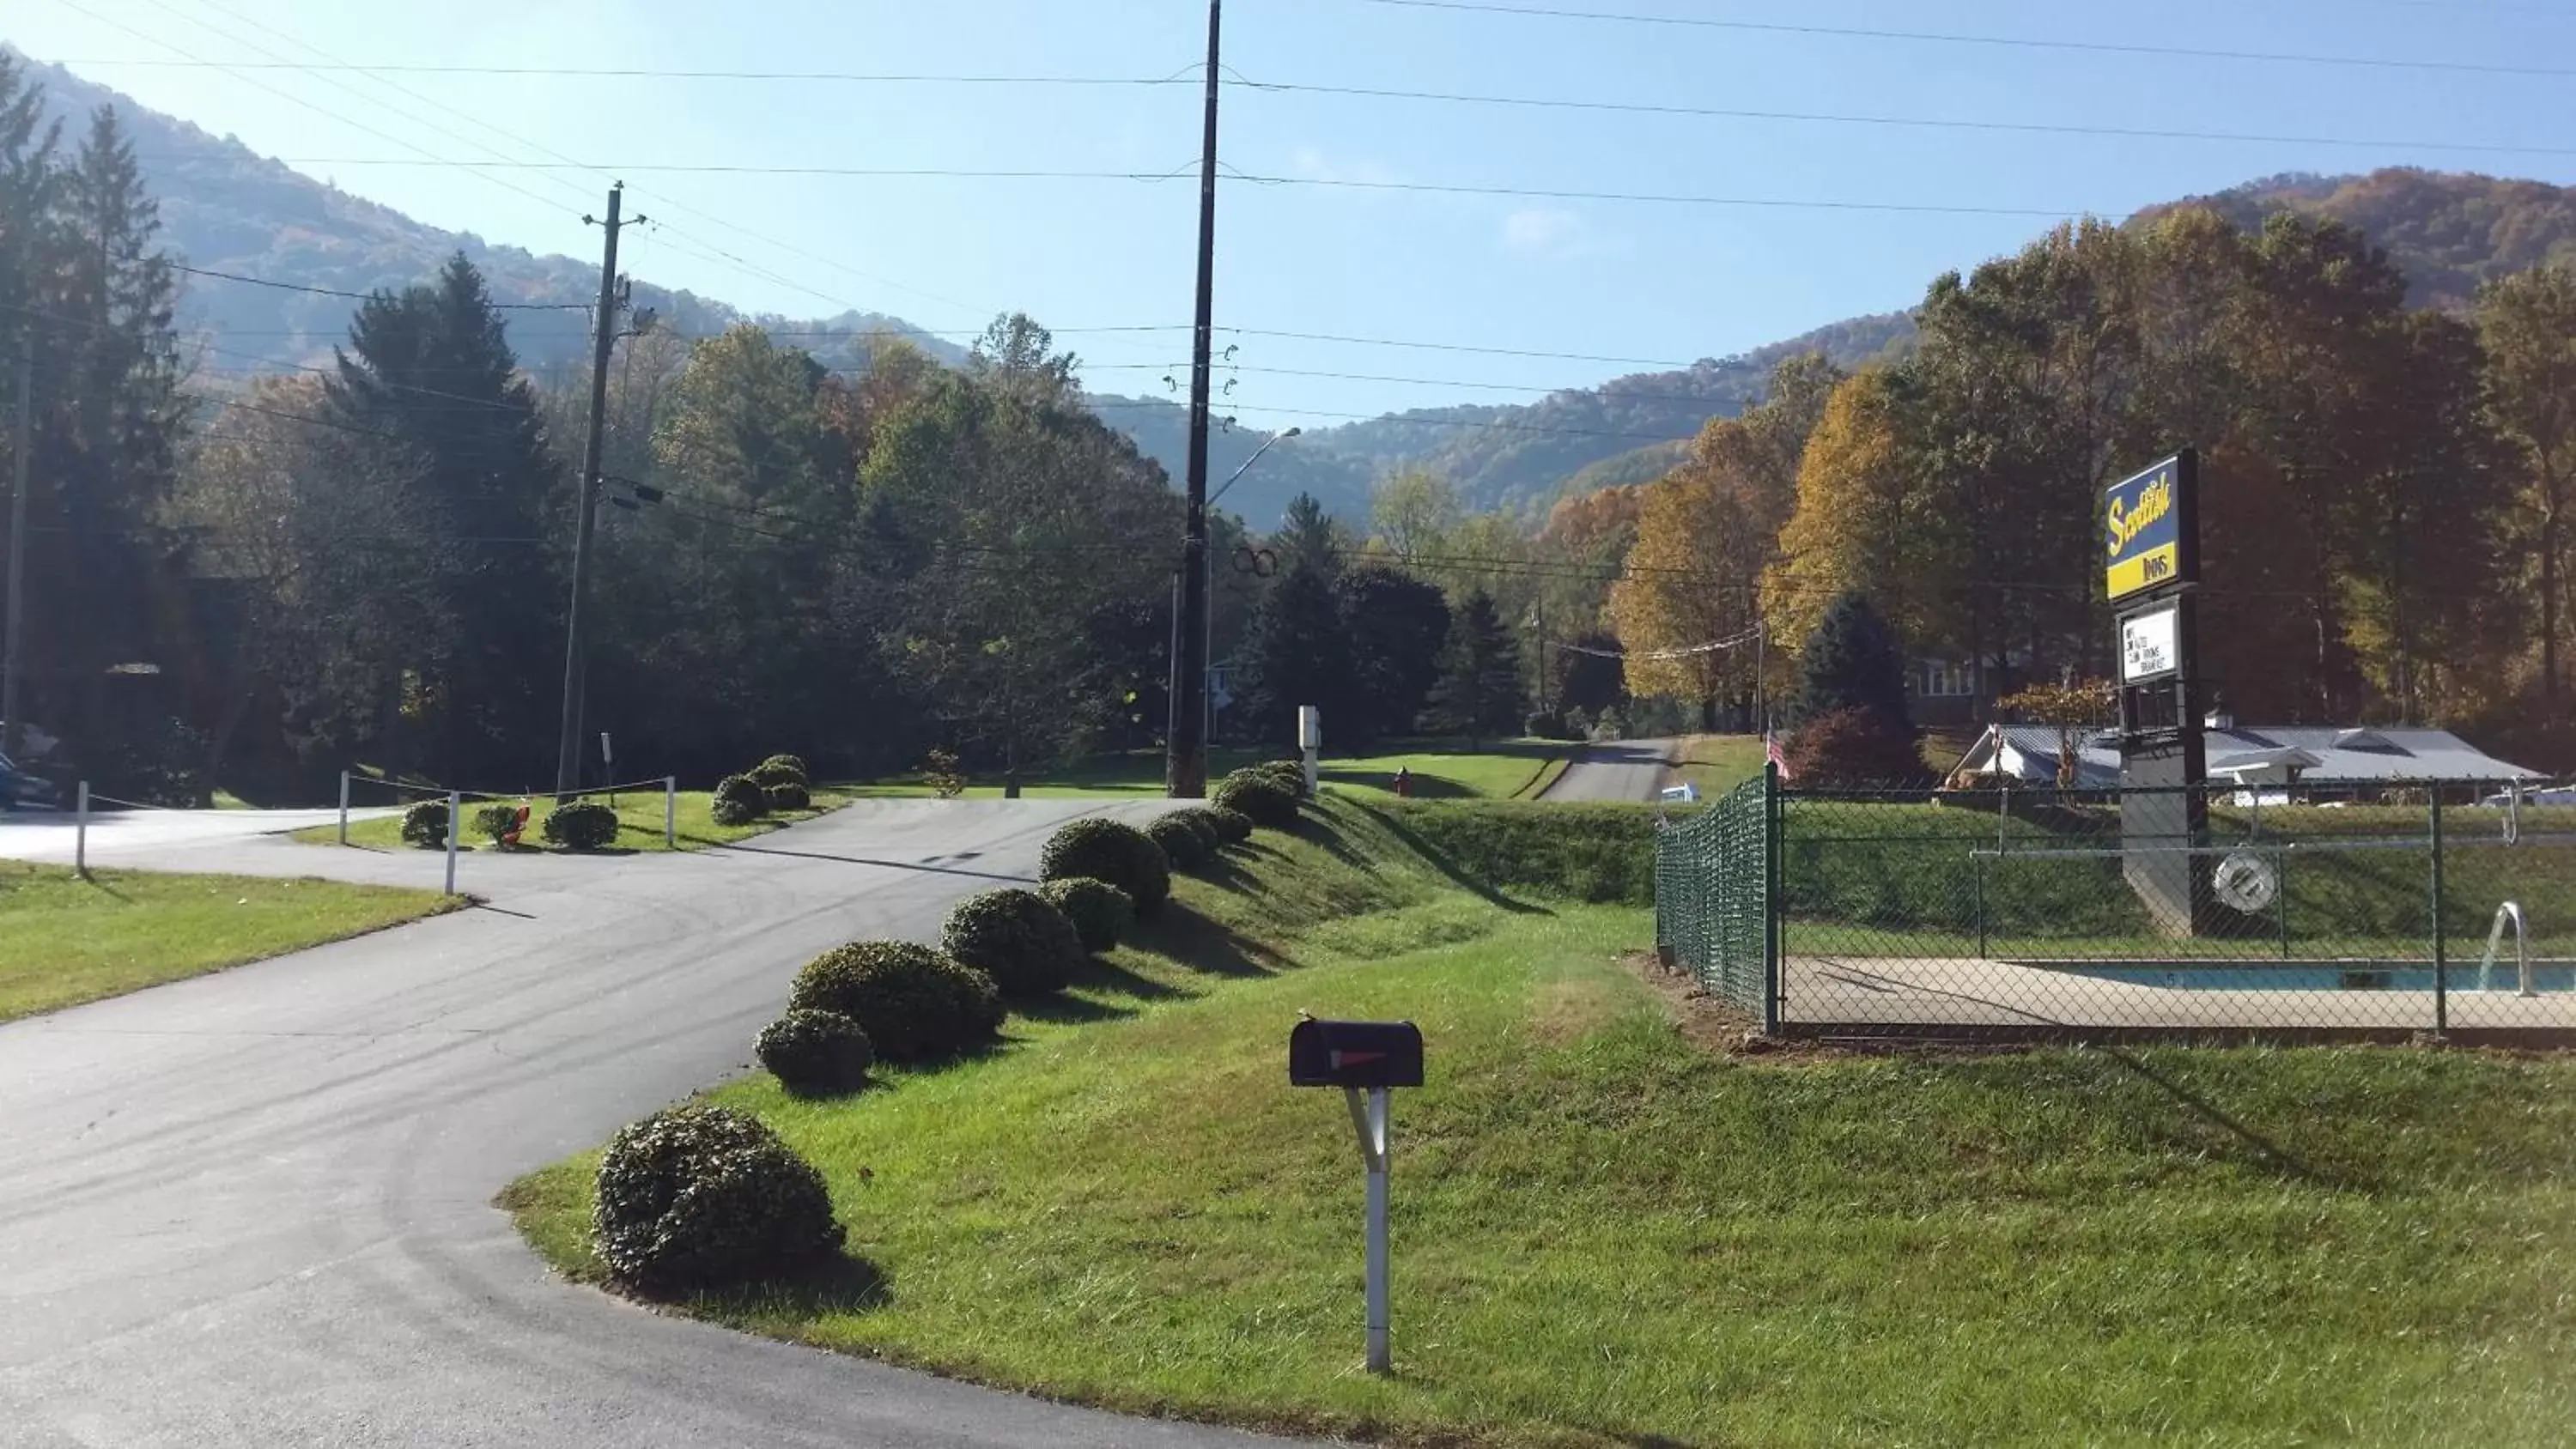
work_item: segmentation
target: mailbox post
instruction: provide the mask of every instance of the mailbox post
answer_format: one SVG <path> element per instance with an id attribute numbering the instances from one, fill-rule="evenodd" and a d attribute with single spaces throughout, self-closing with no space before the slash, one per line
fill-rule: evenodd
<path id="1" fill-rule="evenodd" d="M 1389 1290 L 1388 1166 L 1391 1088 L 1422 1085 L 1424 1056 L 1421 1035 L 1412 1022 L 1350 1022 L 1305 1018 L 1292 1029 L 1289 1047 L 1291 1086 L 1342 1088 L 1353 1123 L 1366 1173 L 1366 1363 L 1372 1373 L 1391 1373 Z"/>

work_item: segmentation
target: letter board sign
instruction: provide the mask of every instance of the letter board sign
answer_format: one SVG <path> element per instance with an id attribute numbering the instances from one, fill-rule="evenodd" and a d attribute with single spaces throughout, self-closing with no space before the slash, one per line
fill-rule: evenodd
<path id="1" fill-rule="evenodd" d="M 2196 582 L 2198 573 L 2195 457 L 2187 450 L 2109 487 L 2105 493 L 2106 597 L 2114 602 L 2152 590 Z"/>

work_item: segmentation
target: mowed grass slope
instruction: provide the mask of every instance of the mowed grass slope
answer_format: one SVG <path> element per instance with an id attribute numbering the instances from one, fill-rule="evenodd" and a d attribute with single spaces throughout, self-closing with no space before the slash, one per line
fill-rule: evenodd
<path id="1" fill-rule="evenodd" d="M 1359 794 L 1393 796 L 1393 777 L 1400 768 L 1412 771 L 1412 795 L 1421 798 L 1506 799 L 1533 795 L 1563 769 L 1576 745 L 1541 740 L 1504 740 L 1473 746 L 1453 740 L 1391 742 L 1377 752 L 1358 756 L 1325 754 L 1319 763 L 1319 781 L 1331 789 Z M 1025 776 L 1021 793 L 1030 798 L 1134 797 L 1163 794 L 1165 761 L 1159 752 L 1128 752 L 1073 761 Z M 911 775 L 841 788 L 854 798 L 919 797 L 936 793 L 924 778 Z M 1210 753 L 1211 780 L 1234 769 L 1296 754 L 1285 747 L 1265 751 L 1223 746 Z M 963 794 L 968 798 L 1000 798 L 1003 789 L 994 776 L 975 774 Z"/>
<path id="2" fill-rule="evenodd" d="M 621 829 L 612 850 L 622 852 L 692 851 L 732 843 L 824 814 L 845 804 L 852 796 L 834 789 L 816 789 L 808 810 L 776 812 L 743 826 L 721 826 L 712 821 L 712 792 L 681 791 L 676 800 L 676 844 L 666 842 L 665 825 L 669 804 L 660 790 L 584 798 L 615 807 Z M 551 850 L 542 837 L 542 823 L 552 808 L 551 797 L 540 795 L 526 800 L 488 801 L 468 799 L 462 808 L 463 828 L 459 838 L 459 850 L 494 851 L 493 843 L 472 825 L 479 807 L 490 803 L 528 804 L 530 816 L 519 851 Z M 381 850 L 418 849 L 401 840 L 399 816 L 352 822 L 348 835 L 351 846 Z M 337 823 L 296 831 L 293 838 L 302 843 L 338 844 Z"/>
<path id="3" fill-rule="evenodd" d="M 321 881 L 101 870 L 86 881 L 69 869 L 0 861 L 0 1021 L 41 1013 L 289 952 L 434 914 L 459 903 L 432 892 Z"/>
<path id="4" fill-rule="evenodd" d="M 2562 1443 L 2576 1407 L 2576 1067 L 2562 1061 L 2398 1050 L 2055 1052 L 1959 1059 L 1723 1056 L 1695 1043 L 1620 954 L 1648 943 L 1647 915 L 1626 907 L 1512 906 L 1460 887 L 1376 812 L 1329 801 L 1305 840 L 1262 834 L 1228 886 L 1184 881 L 1177 914 L 1041 1019 L 1015 1018 L 1003 1052 L 834 1103 L 797 1103 L 757 1076 L 714 1094 L 769 1121 L 825 1171 L 857 1252 L 883 1276 L 876 1289 L 797 1287 L 698 1301 L 691 1310 L 755 1331 L 1127 1409 L 1428 1444 L 1577 1444 Z M 1360 1175 L 1340 1094 L 1287 1088 L 1283 1041 L 1298 1012 L 1417 1019 L 1428 1041 L 1432 1082 L 1394 1105 L 1395 1378 L 1360 1374 Z M 526 1178 L 509 1198 L 547 1256 L 584 1277 L 592 1156 Z"/>

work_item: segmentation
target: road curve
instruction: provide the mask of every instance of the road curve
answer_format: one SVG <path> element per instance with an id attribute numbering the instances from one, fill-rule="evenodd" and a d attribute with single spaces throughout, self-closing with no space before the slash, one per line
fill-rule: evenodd
<path id="1" fill-rule="evenodd" d="M 513 1176 L 597 1141 L 623 1122 L 746 1066 L 752 1034 L 781 1004 L 793 967 L 825 946 L 863 935 L 929 936 L 960 893 L 1033 875 L 1038 843 L 1081 802 L 868 802 L 735 848 L 691 856 L 472 860 L 466 883 L 490 904 L 390 932 L 0 1027 L 0 1445 L 14 1446 L 884 1446 L 888 1449 L 1249 1445 L 1274 1442 L 1196 1426 L 1129 1420 L 984 1390 L 667 1317 L 549 1278 L 490 1200 Z M 264 842 L 140 848 L 119 863 L 422 880 L 433 857 Z"/>
<path id="2" fill-rule="evenodd" d="M 1584 801 L 1653 801 L 1661 788 L 1668 765 L 1677 758 L 1678 739 L 1649 739 L 1595 743 L 1583 747 L 1565 771 L 1538 798 L 1553 802 Z"/>

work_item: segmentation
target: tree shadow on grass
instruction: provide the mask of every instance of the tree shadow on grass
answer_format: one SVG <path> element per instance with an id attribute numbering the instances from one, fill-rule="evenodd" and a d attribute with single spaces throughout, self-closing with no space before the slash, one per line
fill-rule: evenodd
<path id="1" fill-rule="evenodd" d="M 1290 833 L 1319 846 L 1342 862 L 1358 870 L 1371 871 L 1376 865 L 1352 848 L 1341 830 L 1329 820 L 1312 813 L 1301 813 L 1295 828 Z"/>
<path id="2" fill-rule="evenodd" d="M 1353 802 L 1355 808 L 1370 816 L 1427 861 L 1449 881 L 1500 908 L 1516 914 L 1549 915 L 1554 913 L 1542 906 L 1511 897 L 1493 885 L 1468 873 L 1449 855 L 1431 843 L 1395 814 L 1379 806 L 1364 802 Z"/>
<path id="3" fill-rule="evenodd" d="M 1325 767 L 1318 770 L 1319 781 L 1354 788 L 1373 789 L 1393 794 L 1393 772 L 1374 769 L 1339 768 Z M 1410 777 L 1409 788 L 1411 798 L 1472 798 L 1475 793 L 1464 784 L 1438 775 L 1416 772 Z"/>
<path id="4" fill-rule="evenodd" d="M 1290 964 L 1279 952 L 1175 903 L 1167 903 L 1156 916 L 1140 922 L 1129 933 L 1128 944 L 1163 954 L 1195 970 L 1213 974 L 1243 977 L 1272 975 Z"/>
<path id="5" fill-rule="evenodd" d="M 1029 1020 L 1065 1024 L 1084 1024 L 1130 1017 L 1137 1013 L 1134 1007 L 1057 993 L 1016 996 L 1006 999 L 1009 1011 L 1015 1016 Z"/>

